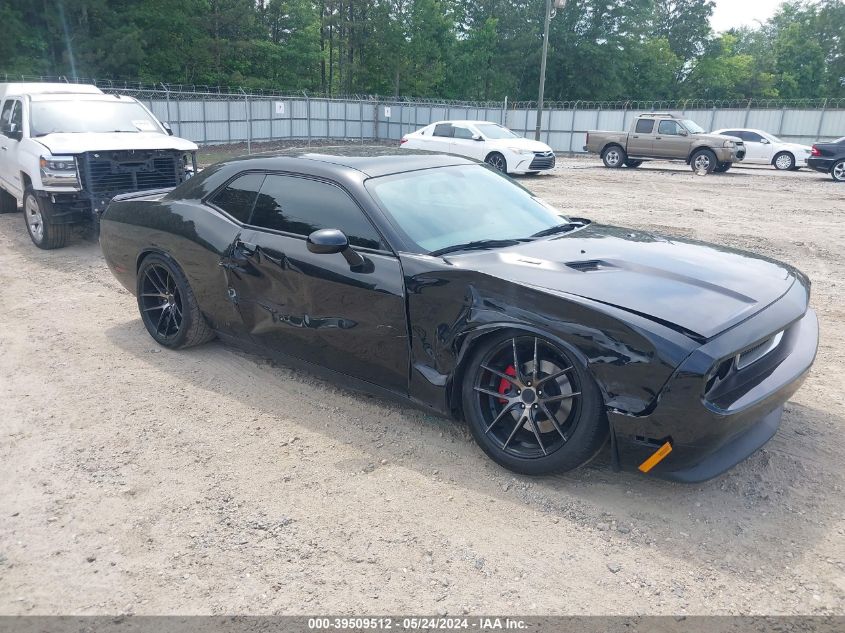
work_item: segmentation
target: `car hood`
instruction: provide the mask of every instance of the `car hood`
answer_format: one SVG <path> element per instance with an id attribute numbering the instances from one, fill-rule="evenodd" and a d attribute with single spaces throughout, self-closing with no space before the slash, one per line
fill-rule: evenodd
<path id="1" fill-rule="evenodd" d="M 695 137 L 715 144 L 723 144 L 725 140 L 730 140 L 736 143 L 744 144 L 744 142 L 741 138 L 734 136 L 723 134 L 707 134 L 704 133 L 700 134 L 696 134 Z"/>
<path id="2" fill-rule="evenodd" d="M 794 270 L 784 264 L 748 253 L 698 242 L 659 236 L 645 232 L 599 225 L 591 225 L 583 229 L 553 239 L 542 239 L 502 249 L 472 252 L 447 257 L 453 265 L 560 294 L 574 295 L 620 308 L 672 326 L 681 331 L 705 339 L 712 337 L 769 305 L 785 294 L 795 281 Z"/>
<path id="3" fill-rule="evenodd" d="M 70 154 L 76 154 L 93 151 L 136 150 L 148 150 L 169 149 L 181 151 L 197 151 L 197 144 L 184 139 L 160 133 L 140 132 L 138 133 L 53 133 L 33 139 L 47 148 L 53 155 Z"/>
<path id="4" fill-rule="evenodd" d="M 512 139 L 491 139 L 486 142 L 494 147 L 511 148 L 516 148 L 536 152 L 547 152 L 552 151 L 550 147 L 544 143 L 538 141 L 525 138 L 516 138 Z"/>

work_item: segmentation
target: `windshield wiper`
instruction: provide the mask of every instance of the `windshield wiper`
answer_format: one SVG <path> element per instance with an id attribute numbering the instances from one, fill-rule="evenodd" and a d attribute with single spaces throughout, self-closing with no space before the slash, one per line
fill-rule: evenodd
<path id="1" fill-rule="evenodd" d="M 448 253 L 467 250 L 482 250 L 512 246 L 525 241 L 525 239 L 487 239 L 458 244 L 446 247 L 433 251 L 429 252 L 430 256 L 437 257 Z"/>

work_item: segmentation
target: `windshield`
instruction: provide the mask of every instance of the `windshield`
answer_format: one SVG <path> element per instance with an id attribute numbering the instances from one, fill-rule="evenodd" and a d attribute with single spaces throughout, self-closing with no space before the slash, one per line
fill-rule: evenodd
<path id="1" fill-rule="evenodd" d="M 372 179 L 367 182 L 367 187 L 404 236 L 422 252 L 433 252 L 456 245 L 485 240 L 504 240 L 523 239 L 567 221 L 557 210 L 534 196 L 521 186 L 481 165 L 465 165 L 438 168 L 404 173 Z"/>
<path id="2" fill-rule="evenodd" d="M 706 131 L 697 124 L 697 123 L 691 120 L 683 120 L 682 123 L 689 132 L 693 134 L 698 134 L 703 133 Z"/>
<path id="3" fill-rule="evenodd" d="M 505 127 L 495 124 L 476 124 L 475 126 L 482 134 L 484 136 L 489 139 L 504 139 L 519 138 L 521 137 Z"/>
<path id="4" fill-rule="evenodd" d="M 32 101 L 31 106 L 30 128 L 32 138 L 52 133 L 65 133 L 152 132 L 163 133 L 157 123 L 141 105 L 132 101 L 65 100 L 49 101 Z"/>

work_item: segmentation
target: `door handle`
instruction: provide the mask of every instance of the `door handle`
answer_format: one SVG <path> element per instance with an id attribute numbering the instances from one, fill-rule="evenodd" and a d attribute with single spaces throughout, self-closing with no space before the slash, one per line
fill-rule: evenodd
<path id="1" fill-rule="evenodd" d="M 662 137 L 658 136 L 654 138 L 656 139 L 654 140 L 662 140 Z"/>
<path id="2" fill-rule="evenodd" d="M 0 149 L 4 150 L 2 151 L 7 151 L 7 146 L 2 146 Z"/>
<path id="3" fill-rule="evenodd" d="M 639 136 L 637 135 L 633 135 L 633 138 L 639 138 Z"/>

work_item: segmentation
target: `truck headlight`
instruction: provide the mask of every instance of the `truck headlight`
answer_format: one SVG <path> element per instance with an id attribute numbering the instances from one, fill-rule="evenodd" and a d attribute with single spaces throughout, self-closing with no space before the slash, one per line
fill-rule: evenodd
<path id="1" fill-rule="evenodd" d="M 734 141 L 728 140 L 724 142 L 724 147 L 728 148 L 732 148 L 736 147 L 736 143 Z"/>
<path id="2" fill-rule="evenodd" d="M 75 156 L 42 156 L 40 159 L 40 170 L 42 185 L 49 187 L 67 187 L 80 188 L 77 167 Z"/>

